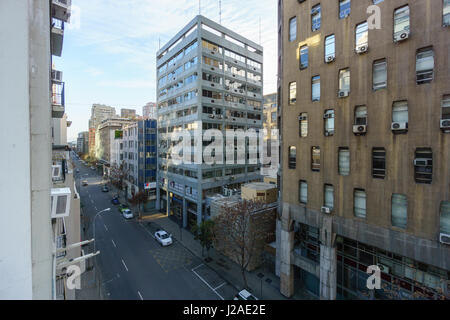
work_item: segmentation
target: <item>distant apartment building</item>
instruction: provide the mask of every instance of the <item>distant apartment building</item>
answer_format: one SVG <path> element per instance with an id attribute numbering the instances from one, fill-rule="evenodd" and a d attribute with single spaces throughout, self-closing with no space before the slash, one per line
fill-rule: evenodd
<path id="1" fill-rule="evenodd" d="M 263 99 L 263 128 L 267 131 L 264 138 L 267 144 L 268 151 L 268 155 L 271 156 L 271 139 L 277 139 L 279 135 L 273 136 L 272 134 L 272 130 L 278 130 L 278 116 L 277 93 L 272 93 L 274 94 L 264 95 Z M 276 178 L 277 172 L 272 169 L 270 164 L 269 164 L 262 167 L 262 175 L 267 176 L 271 176 Z M 278 164 L 272 167 L 277 168 Z"/>
<path id="2" fill-rule="evenodd" d="M 121 109 L 121 117 L 124 118 L 133 119 L 137 117 L 136 112 L 136 110 L 132 109 Z"/>
<path id="3" fill-rule="evenodd" d="M 89 120 L 89 155 L 94 156 L 95 152 L 96 140 L 95 142 L 97 128 L 102 121 L 112 118 L 116 117 L 116 112 L 115 108 L 109 106 L 98 104 L 93 104 L 91 111 L 91 117 Z"/>
<path id="4" fill-rule="evenodd" d="M 7 81 L 0 81 L 0 93 L 2 105 L 9 106 L 5 116 L 8 120 L 1 126 L 9 137 L 1 142 L 2 156 L 0 162 L 0 174 L 4 183 L 0 184 L 1 200 L 4 212 L 15 213 L 7 216 L 4 223 L 0 223 L 0 233 L 4 241 L 0 249 L 0 300 L 25 299 L 49 300 L 75 299 L 75 290 L 69 290 L 65 285 L 67 267 L 77 264 L 83 270 L 83 260 L 89 256 L 83 256 L 80 244 L 80 201 L 73 179 L 73 169 L 70 159 L 66 127 L 71 124 L 65 119 L 64 84 L 61 71 L 52 69 L 52 55 L 61 57 L 65 23 L 69 21 L 71 10 L 71 1 L 28 1 L 2 0 L 0 6 L 0 20 L 2 51 L 0 58 L 0 68 L 8 77 Z"/>
<path id="5" fill-rule="evenodd" d="M 281 96 L 282 160 L 282 213 L 277 228 L 277 271 L 281 279 L 281 292 L 289 297 L 295 293 L 300 284 L 321 299 L 432 299 L 449 298 L 450 260 L 450 75 L 448 71 L 450 39 L 450 1 L 397 0 L 385 1 L 292 1 L 280 0 L 279 5 L 279 92 Z M 381 271 L 381 290 L 369 290 L 366 284 L 368 266 L 377 266 Z M 379 6 L 381 22 L 379 31 L 371 27 L 366 8 L 375 3 Z"/>
<path id="6" fill-rule="evenodd" d="M 157 119 L 157 107 L 156 103 L 150 102 L 143 107 L 143 118 L 146 119 Z"/>
<path id="7" fill-rule="evenodd" d="M 87 154 L 89 150 L 89 132 L 82 132 L 78 134 L 77 143 L 77 152 L 83 154 Z"/>
<path id="8" fill-rule="evenodd" d="M 255 128 L 258 132 L 262 127 L 263 48 L 257 44 L 222 26 L 202 16 L 197 16 L 162 48 L 157 52 L 157 69 L 158 147 L 158 182 L 157 189 L 158 207 L 167 212 L 170 217 L 187 227 L 208 218 L 205 212 L 205 200 L 208 195 L 223 192 L 224 187 L 238 189 L 241 184 L 261 178 L 259 164 L 227 165 L 186 164 L 176 165 L 171 161 L 171 151 L 175 142 L 170 139 L 171 133 L 181 131 L 192 133 L 196 130 L 216 129 L 220 131 Z"/>

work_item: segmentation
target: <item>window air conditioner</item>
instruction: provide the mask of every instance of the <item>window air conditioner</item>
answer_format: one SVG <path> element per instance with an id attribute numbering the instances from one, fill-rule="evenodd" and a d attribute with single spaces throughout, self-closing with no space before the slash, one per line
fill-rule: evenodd
<path id="1" fill-rule="evenodd" d="M 305 116 L 300 116 L 299 115 L 298 120 L 301 121 L 307 120 L 307 117 Z"/>
<path id="2" fill-rule="evenodd" d="M 359 54 L 366 53 L 368 50 L 368 45 L 363 45 L 358 47 L 357 46 L 356 52 Z"/>
<path id="3" fill-rule="evenodd" d="M 367 133 L 367 125 L 354 125 L 353 128 L 353 133 L 357 135 L 362 135 L 366 133 Z"/>
<path id="4" fill-rule="evenodd" d="M 325 214 L 331 214 L 331 209 L 328 207 L 324 206 L 321 208 L 321 212 Z"/>
<path id="5" fill-rule="evenodd" d="M 440 128 L 445 131 L 450 131 L 450 119 L 444 119 L 446 120 L 441 120 L 440 123 Z"/>
<path id="6" fill-rule="evenodd" d="M 335 56 L 334 55 L 330 55 L 325 59 L 326 61 L 326 63 L 330 63 L 334 61 L 335 60 Z"/>
<path id="7" fill-rule="evenodd" d="M 389 274 L 390 269 L 389 268 L 389 267 L 382 264 L 377 264 L 377 265 L 380 269 L 380 271 L 384 273 Z"/>
<path id="8" fill-rule="evenodd" d="M 349 91 L 347 90 L 339 90 L 338 95 L 339 99 L 340 98 L 348 97 L 349 95 Z"/>
<path id="9" fill-rule="evenodd" d="M 52 188 L 51 191 L 51 218 L 60 218 L 69 216 L 70 208 L 71 192 L 70 188 Z"/>
<path id="10" fill-rule="evenodd" d="M 52 168 L 52 179 L 53 181 L 57 181 L 62 179 L 62 165 L 53 165 Z"/>
<path id="11" fill-rule="evenodd" d="M 56 82 L 62 82 L 62 71 L 54 70 L 52 70 L 52 80 Z"/>
<path id="12" fill-rule="evenodd" d="M 450 235 L 448 234 L 440 233 L 440 238 L 439 236 L 440 243 L 441 243 L 445 244 L 450 245 Z"/>
<path id="13" fill-rule="evenodd" d="M 410 32 L 408 31 L 401 31 L 403 32 L 398 32 L 398 33 L 394 35 L 394 42 L 399 42 L 405 40 L 409 38 Z"/>
<path id="14" fill-rule="evenodd" d="M 408 122 L 393 122 L 391 126 L 391 130 L 394 131 L 407 131 L 408 129 Z"/>
<path id="15" fill-rule="evenodd" d="M 419 158 L 414 160 L 414 166 L 430 166 L 432 165 L 432 161 L 431 159 Z"/>

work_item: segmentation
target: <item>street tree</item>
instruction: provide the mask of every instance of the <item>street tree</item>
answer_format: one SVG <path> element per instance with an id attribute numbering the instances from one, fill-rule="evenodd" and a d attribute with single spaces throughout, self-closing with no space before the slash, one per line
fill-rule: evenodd
<path id="1" fill-rule="evenodd" d="M 145 191 L 141 191 L 133 195 L 133 197 L 128 201 L 133 205 L 138 207 L 139 220 L 140 219 L 142 218 L 141 207 L 147 203 L 148 201 L 148 196 Z"/>
<path id="2" fill-rule="evenodd" d="M 243 200 L 232 206 L 224 206 L 219 215 L 214 218 L 214 243 L 215 247 L 233 260 L 239 265 L 245 287 L 248 287 L 246 275 L 246 271 L 249 266 L 255 264 L 268 240 L 273 234 L 275 227 L 275 213 L 273 208 L 267 208 L 263 203 L 249 200 Z"/>
<path id="3" fill-rule="evenodd" d="M 206 247 L 207 253 L 208 258 L 209 256 L 209 251 L 213 244 L 214 236 L 214 221 L 210 220 L 204 220 L 200 225 L 194 224 L 191 229 L 192 232 L 195 240 L 199 240 L 201 245 L 202 245 L 202 257 L 204 254 L 204 250 Z"/>

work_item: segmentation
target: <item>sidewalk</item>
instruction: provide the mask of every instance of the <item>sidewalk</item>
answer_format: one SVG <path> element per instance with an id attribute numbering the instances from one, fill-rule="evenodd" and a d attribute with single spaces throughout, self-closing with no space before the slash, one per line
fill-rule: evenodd
<path id="1" fill-rule="evenodd" d="M 203 263 L 212 269 L 233 286 L 236 288 L 236 293 L 244 288 L 241 271 L 238 265 L 222 254 L 216 251 L 214 248 L 210 249 L 209 254 L 211 261 L 205 262 L 206 254 L 202 257 L 202 248 L 198 241 L 196 241 L 191 233 L 183 228 L 180 232 L 179 226 L 164 214 L 155 214 L 142 218 L 143 222 L 151 222 L 156 224 L 169 233 L 182 245 L 196 256 L 203 260 Z M 280 292 L 280 280 L 276 275 L 262 268 L 250 272 L 246 272 L 247 281 L 249 289 L 257 298 L 264 300 L 310 300 L 314 298 L 307 294 L 302 292 L 298 293 L 292 298 L 286 298 Z"/>

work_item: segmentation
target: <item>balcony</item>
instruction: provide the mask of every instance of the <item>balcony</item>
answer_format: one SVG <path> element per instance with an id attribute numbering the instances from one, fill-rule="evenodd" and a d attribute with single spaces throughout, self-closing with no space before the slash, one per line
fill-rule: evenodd
<path id="1" fill-rule="evenodd" d="M 58 82 L 60 83 L 53 82 L 52 87 L 52 118 L 62 118 L 65 112 L 65 99 L 64 82 Z"/>
<path id="2" fill-rule="evenodd" d="M 66 22 L 70 22 L 71 10 L 71 0 L 52 0 L 51 12 L 53 17 L 62 21 Z"/>
<path id="3" fill-rule="evenodd" d="M 60 57 L 62 54 L 63 43 L 64 33 L 64 21 L 54 18 L 52 18 L 51 37 L 51 51 L 52 55 Z"/>

